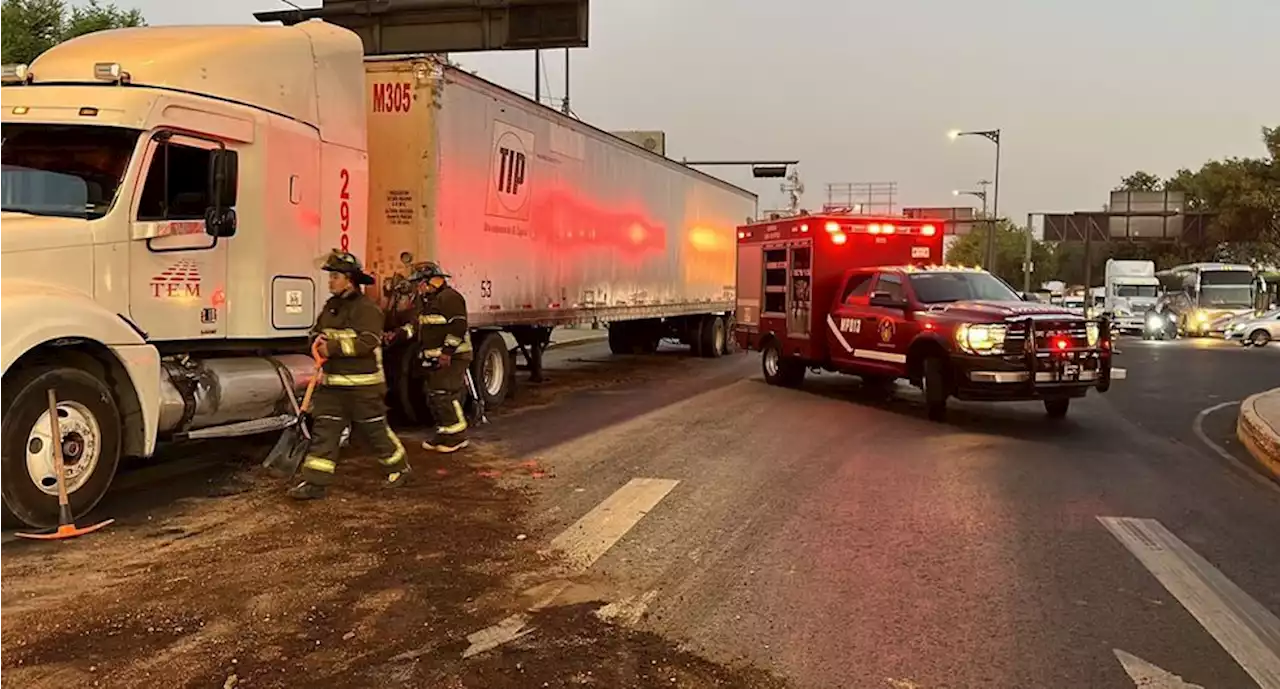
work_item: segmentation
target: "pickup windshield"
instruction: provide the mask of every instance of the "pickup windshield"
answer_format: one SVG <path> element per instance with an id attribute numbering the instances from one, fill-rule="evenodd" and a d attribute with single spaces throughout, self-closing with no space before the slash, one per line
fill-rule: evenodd
<path id="1" fill-rule="evenodd" d="M 0 210 L 38 215 L 94 219 L 104 216 L 114 204 L 140 132 L 124 128 L 82 125 L 4 124 L 1 144 L 3 159 Z"/>
<path id="2" fill-rule="evenodd" d="M 910 274 L 909 280 L 918 302 L 925 304 L 932 304 L 972 300 L 1009 301 L 1020 301 L 1017 293 L 1000 279 L 986 273 L 974 272 L 929 272 Z"/>

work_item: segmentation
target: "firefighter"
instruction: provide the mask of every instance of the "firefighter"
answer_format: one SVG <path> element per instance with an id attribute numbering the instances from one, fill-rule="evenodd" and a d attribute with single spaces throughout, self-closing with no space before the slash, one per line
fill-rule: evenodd
<path id="1" fill-rule="evenodd" d="M 436 424 L 435 437 L 423 443 L 425 449 L 446 453 L 455 452 L 469 446 L 466 434 L 468 426 L 462 406 L 462 396 L 466 383 L 465 377 L 472 355 L 465 298 L 448 284 L 449 275 L 433 262 L 427 262 L 412 275 L 419 297 L 415 304 L 418 308 L 417 342 L 422 363 L 426 370 L 425 391 L 429 407 Z"/>
<path id="2" fill-rule="evenodd" d="M 302 482 L 288 490 L 291 497 L 303 500 L 321 498 L 334 477 L 342 434 L 349 423 L 354 434 L 362 434 L 377 456 L 386 475 L 387 486 L 402 486 L 410 471 L 404 447 L 387 423 L 385 401 L 386 386 L 382 363 L 381 338 L 383 323 L 383 312 L 363 291 L 361 286 L 374 283 L 373 278 L 364 272 L 357 258 L 350 253 L 334 250 L 325 259 L 322 269 L 329 273 L 329 287 L 331 294 L 311 331 L 313 337 L 312 354 L 322 366 L 322 378 L 312 398 L 312 412 L 315 420 L 311 445 L 301 467 Z"/>

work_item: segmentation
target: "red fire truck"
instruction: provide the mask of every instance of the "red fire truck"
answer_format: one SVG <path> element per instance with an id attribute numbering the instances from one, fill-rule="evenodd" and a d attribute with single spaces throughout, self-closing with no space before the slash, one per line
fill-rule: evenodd
<path id="1" fill-rule="evenodd" d="M 1106 393 L 1113 378 L 1123 378 L 1123 370 L 1112 368 L 1111 335 L 1105 321 L 1092 320 L 1053 305 L 1024 301 L 1002 280 L 980 269 L 942 265 L 942 221 L 840 214 L 795 216 L 738 227 L 737 322 L 734 335 L 740 347 L 762 351 L 763 377 L 772 385 L 799 387 L 808 369 L 858 375 L 867 384 L 886 387 L 901 378 L 922 389 L 930 418 L 942 420 L 948 398 L 989 401 L 1042 400 L 1049 417 L 1065 417 L 1072 398 L 1084 396 L 1091 387 Z"/>

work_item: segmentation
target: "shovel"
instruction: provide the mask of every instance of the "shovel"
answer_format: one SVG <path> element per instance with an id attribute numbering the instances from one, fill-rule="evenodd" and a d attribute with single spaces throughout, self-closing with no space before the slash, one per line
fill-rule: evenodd
<path id="1" fill-rule="evenodd" d="M 321 365 L 317 364 L 300 405 L 292 392 L 292 386 L 281 369 L 278 373 L 287 392 L 287 396 L 297 418 L 293 425 L 285 429 L 275 445 L 269 453 L 262 466 L 275 475 L 285 479 L 291 477 L 296 473 L 304 458 L 311 442 L 311 433 L 308 423 L 307 414 L 315 388 L 322 374 Z"/>
<path id="2" fill-rule="evenodd" d="M 489 423 L 485 413 L 484 398 L 480 395 L 471 372 L 470 367 L 467 367 L 464 377 L 465 383 L 474 405 L 474 410 L 472 423 L 480 425 Z"/>
<path id="3" fill-rule="evenodd" d="M 56 393 L 51 388 L 48 392 L 48 402 L 50 419 L 52 451 L 54 462 L 53 466 L 58 490 L 59 508 L 59 525 L 56 530 L 50 533 L 15 533 L 19 537 L 38 540 L 58 540 L 75 537 L 96 531 L 114 522 L 112 518 L 97 524 L 79 528 L 75 525 L 66 487 L 65 466 L 62 448 L 62 437 L 59 425 Z"/>

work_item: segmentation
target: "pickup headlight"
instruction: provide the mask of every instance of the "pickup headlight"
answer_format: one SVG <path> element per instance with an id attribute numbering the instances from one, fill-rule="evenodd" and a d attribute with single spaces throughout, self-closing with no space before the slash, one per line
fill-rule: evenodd
<path id="1" fill-rule="evenodd" d="M 1116 316 L 1127 317 L 1133 315 L 1129 309 L 1122 307 L 1118 307 L 1115 311 Z"/>
<path id="2" fill-rule="evenodd" d="M 962 324 L 956 334 L 957 345 L 965 352 L 976 354 L 999 354 L 1003 352 L 1004 344 L 1007 333 L 1007 326 L 987 324 Z"/>
<path id="3" fill-rule="evenodd" d="M 1094 322 L 1088 322 L 1086 325 L 1086 334 L 1088 346 L 1092 348 L 1096 347 L 1100 339 L 1100 327 L 1098 323 Z"/>

